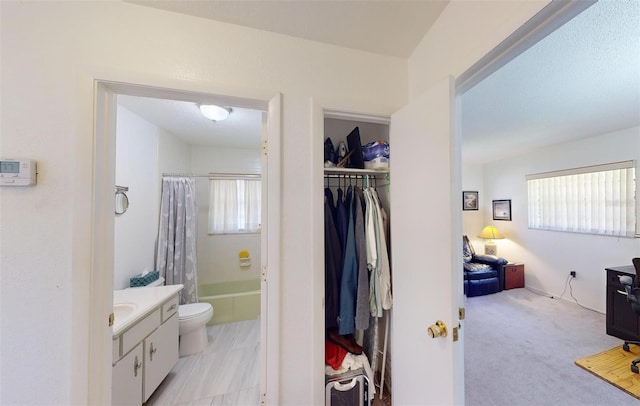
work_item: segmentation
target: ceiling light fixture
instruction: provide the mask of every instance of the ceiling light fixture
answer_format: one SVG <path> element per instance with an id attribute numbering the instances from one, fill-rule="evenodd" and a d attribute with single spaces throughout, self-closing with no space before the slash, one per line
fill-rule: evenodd
<path id="1" fill-rule="evenodd" d="M 214 105 L 197 105 L 203 115 L 208 119 L 214 121 L 222 121 L 227 119 L 232 110 L 231 108 Z"/>

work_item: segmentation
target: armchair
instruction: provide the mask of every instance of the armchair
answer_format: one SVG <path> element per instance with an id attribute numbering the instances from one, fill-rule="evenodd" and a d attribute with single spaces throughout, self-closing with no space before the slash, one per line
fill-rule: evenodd
<path id="1" fill-rule="evenodd" d="M 499 292 L 504 289 L 504 267 L 508 262 L 506 259 L 491 255 L 477 255 L 467 236 L 463 235 L 463 254 L 464 290 L 464 294 L 469 297 L 491 294 Z"/>
<path id="2" fill-rule="evenodd" d="M 632 262 L 634 266 L 636 274 L 635 279 L 627 275 L 619 277 L 620 282 L 624 287 L 627 299 L 632 309 L 636 315 L 640 316 L 640 258 L 633 258 Z M 630 370 L 635 373 L 639 373 L 639 369 L 638 365 L 640 362 L 640 357 L 631 362 L 630 366 Z M 640 345 L 640 341 L 629 341 L 625 340 L 623 346 L 624 351 L 629 352 L 630 350 L 629 344 Z"/>

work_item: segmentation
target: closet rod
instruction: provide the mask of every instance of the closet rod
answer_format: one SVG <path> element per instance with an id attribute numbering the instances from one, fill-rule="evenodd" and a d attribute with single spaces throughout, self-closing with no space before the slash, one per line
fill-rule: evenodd
<path id="1" fill-rule="evenodd" d="M 163 172 L 162 177 L 186 177 L 190 178 L 197 177 L 207 177 L 210 175 L 201 175 L 191 174 L 171 173 L 164 173 Z"/>
<path id="2" fill-rule="evenodd" d="M 328 174 L 347 174 L 360 175 L 383 176 L 389 174 L 389 169 L 365 169 L 347 168 L 325 167 L 324 170 L 325 175 Z"/>
<path id="3" fill-rule="evenodd" d="M 213 179 L 261 179 L 261 175 L 259 174 L 230 173 L 220 173 L 198 174 L 191 174 L 169 173 L 163 173 L 162 176 L 165 177 L 189 177 L 193 178 L 198 177 L 198 178 L 203 177 Z"/>
<path id="4" fill-rule="evenodd" d="M 361 174 L 363 175 L 345 174 L 326 174 L 325 173 L 324 178 L 330 178 L 355 179 L 359 179 L 363 178 L 367 176 L 371 176 L 372 175 Z"/>

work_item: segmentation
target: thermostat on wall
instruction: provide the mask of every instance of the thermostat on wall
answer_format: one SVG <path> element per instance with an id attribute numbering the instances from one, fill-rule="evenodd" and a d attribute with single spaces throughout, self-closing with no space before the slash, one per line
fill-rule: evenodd
<path id="1" fill-rule="evenodd" d="M 0 186 L 30 186 L 36 184 L 36 161 L 28 159 L 8 159 L 0 158 Z"/>

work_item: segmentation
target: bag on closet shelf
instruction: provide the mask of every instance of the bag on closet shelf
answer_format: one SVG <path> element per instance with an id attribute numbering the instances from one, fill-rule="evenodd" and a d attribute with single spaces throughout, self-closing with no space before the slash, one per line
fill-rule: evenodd
<path id="1" fill-rule="evenodd" d="M 337 155 L 332 140 L 328 137 L 324 143 L 324 167 L 334 167 L 337 162 Z"/>
<path id="2" fill-rule="evenodd" d="M 373 141 L 362 146 L 364 165 L 366 169 L 371 169 L 388 168 L 389 166 L 390 151 L 389 144 L 384 141 Z"/>

